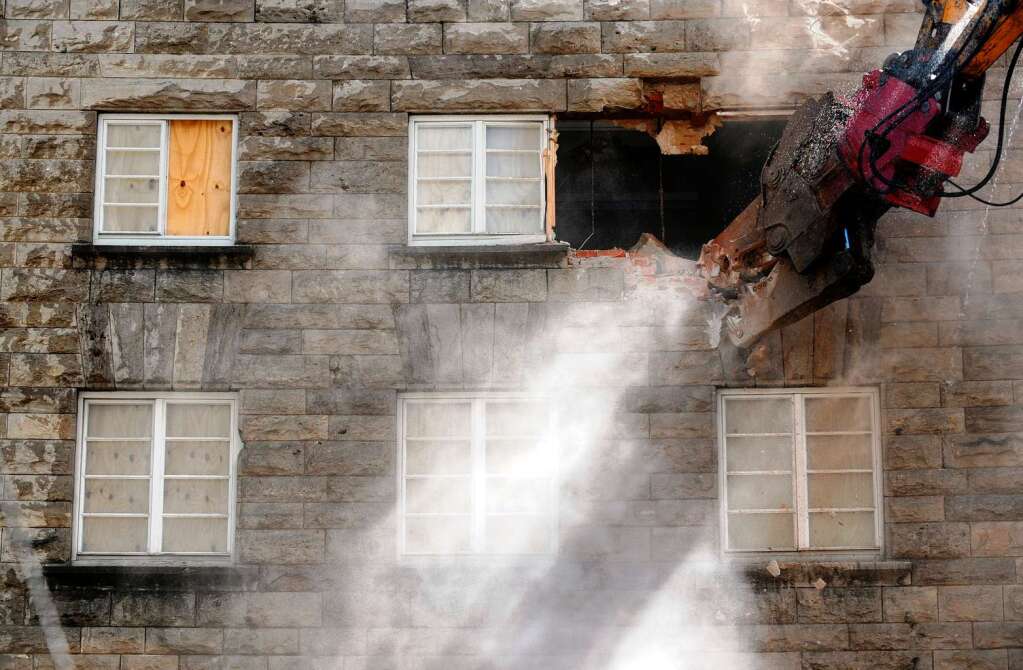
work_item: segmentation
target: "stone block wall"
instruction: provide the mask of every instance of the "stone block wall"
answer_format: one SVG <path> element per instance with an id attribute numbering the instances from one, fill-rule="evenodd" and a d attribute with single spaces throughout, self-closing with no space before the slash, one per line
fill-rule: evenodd
<path id="1" fill-rule="evenodd" d="M 5 0 L 0 35 L 0 669 L 67 668 L 39 624 L 42 606 L 16 556 L 27 546 L 46 567 L 42 579 L 54 602 L 75 667 L 102 669 L 615 668 L 681 658 L 715 669 L 1023 669 L 1023 408 L 1023 227 L 1018 209 L 988 211 L 964 199 L 946 202 L 937 220 L 893 212 L 880 224 L 878 278 L 857 295 L 764 339 L 753 353 L 713 346 L 697 284 L 628 256 L 584 258 L 551 247 L 480 254 L 406 248 L 408 114 L 443 112 L 660 113 L 674 117 L 728 110 L 783 108 L 830 89 L 855 86 L 863 72 L 912 42 L 920 19 L 911 0 L 346 0 Z M 696 547 L 718 544 L 716 387 L 878 385 L 883 395 L 886 542 L 878 561 L 783 563 L 774 576 L 761 562 L 730 568 L 688 564 Z M 242 435 L 236 565 L 230 568 L 88 569 L 69 565 L 77 390 L 231 390 L 240 393 Z M 539 388 L 550 391 L 565 428 L 564 446 L 583 456 L 562 482 L 560 554 L 544 562 L 395 560 L 396 397 L 403 390 Z M 98 111 L 218 111 L 240 115 L 238 239 L 252 254 L 97 254 L 73 246 L 90 241 Z M 993 194 L 1010 197 L 1023 186 L 1019 156 L 1011 147 Z M 992 155 L 988 144 L 969 163 L 966 183 L 982 174 Z"/>

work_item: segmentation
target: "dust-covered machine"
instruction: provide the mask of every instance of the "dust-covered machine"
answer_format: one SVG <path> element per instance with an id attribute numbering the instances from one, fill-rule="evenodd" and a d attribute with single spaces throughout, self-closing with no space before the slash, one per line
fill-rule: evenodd
<path id="1" fill-rule="evenodd" d="M 986 72 L 1023 33 L 1023 5 L 1009 0 L 932 0 L 928 5 L 914 49 L 888 57 L 882 68 L 866 74 L 857 93 L 844 98 L 831 93 L 805 103 L 793 114 L 761 173 L 761 194 L 721 234 L 703 247 L 699 267 L 714 293 L 730 308 L 725 320 L 728 337 L 738 346 L 750 346 L 761 334 L 793 322 L 837 300 L 853 294 L 874 276 L 871 256 L 877 219 L 894 206 L 933 216 L 943 198 L 972 197 L 995 207 L 1012 204 L 1023 196 L 1004 202 L 990 202 L 976 195 L 995 175 L 1003 148 L 1009 86 L 1023 43 L 1016 47 L 1005 75 L 994 158 L 985 177 L 969 187 L 956 184 L 965 152 L 972 152 L 989 134 L 989 125 L 979 113 Z"/>

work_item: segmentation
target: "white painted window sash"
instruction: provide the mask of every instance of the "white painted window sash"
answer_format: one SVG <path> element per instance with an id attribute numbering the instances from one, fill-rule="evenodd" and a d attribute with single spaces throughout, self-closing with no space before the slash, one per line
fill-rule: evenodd
<path id="1" fill-rule="evenodd" d="M 239 119 L 237 115 L 225 114 L 100 114 L 97 135 L 93 243 L 97 245 L 182 246 L 232 246 L 236 238 Z M 232 128 L 232 146 L 230 187 L 231 193 L 229 220 L 229 234 L 225 236 L 167 236 L 166 231 L 168 196 L 168 185 L 170 125 L 171 120 L 230 120 Z M 107 174 L 107 158 L 110 148 L 107 139 L 109 127 L 113 125 L 160 125 L 159 191 L 157 207 L 157 231 L 104 231 L 105 217 L 105 206 L 152 206 L 147 204 L 106 203 L 106 180 L 110 177 L 118 178 L 123 176 Z M 115 147 L 115 151 L 156 151 L 156 148 L 126 147 Z"/>
<path id="2" fill-rule="evenodd" d="M 877 552 L 881 550 L 883 537 L 881 464 L 880 460 L 879 403 L 875 389 L 854 388 L 850 389 L 821 389 L 797 390 L 779 389 L 757 389 L 724 391 L 719 394 L 719 433 L 721 498 L 722 548 L 726 553 L 783 553 L 787 551 L 802 552 Z M 763 509 L 749 510 L 728 510 L 729 476 L 777 474 L 791 473 L 792 477 L 796 547 L 792 549 L 732 549 L 729 545 L 729 513 L 764 513 L 787 511 Z M 746 472 L 729 472 L 727 468 L 727 446 L 729 437 L 763 437 L 788 436 L 788 433 L 766 433 L 726 434 L 725 422 L 727 399 L 737 397 L 778 398 L 787 397 L 791 400 L 793 462 L 790 471 L 785 470 Z M 871 435 L 872 469 L 850 468 L 832 470 L 812 470 L 808 468 L 807 435 Z M 826 547 L 812 546 L 810 538 L 810 513 L 827 512 L 872 512 L 874 523 L 874 546 L 840 546 Z M 806 431 L 805 405 L 807 398 L 843 398 L 866 397 L 870 400 L 871 431 Z M 809 508 L 809 474 L 828 474 L 872 474 L 873 507 Z"/>
<path id="3" fill-rule="evenodd" d="M 409 132 L 409 185 L 408 242 L 410 246 L 451 245 L 483 245 L 546 242 L 545 218 L 546 208 L 546 180 L 554 176 L 546 174 L 544 156 L 549 140 L 549 117 L 537 115 L 489 115 L 485 117 L 459 116 L 430 116 L 410 119 Z M 486 161 L 487 157 L 486 130 L 488 126 L 521 127 L 539 124 L 541 129 L 541 143 L 537 150 L 540 172 L 539 182 L 540 196 L 535 233 L 491 233 L 486 230 L 487 205 L 486 200 Z M 428 207 L 419 203 L 418 148 L 418 128 L 426 126 L 460 126 L 470 126 L 472 141 L 470 200 L 470 233 L 424 233 L 417 230 L 419 208 Z M 437 207 L 453 208 L 446 205 Z"/>
<path id="4" fill-rule="evenodd" d="M 236 461 L 239 452 L 237 402 L 233 394 L 209 393 L 184 393 L 162 394 L 143 392 L 122 392 L 118 393 L 84 393 L 80 395 L 75 482 L 73 540 L 73 561 L 98 562 L 121 559 L 212 559 L 220 562 L 233 556 L 236 523 L 237 489 Z M 86 517 L 123 518 L 147 518 L 147 552 L 86 552 L 82 549 L 84 521 Z M 227 518 L 227 540 L 225 552 L 163 552 L 163 520 L 169 518 Z M 85 482 L 89 479 L 118 480 L 149 480 L 149 508 L 147 513 L 88 513 L 84 511 Z M 174 440 L 228 442 L 228 475 L 165 475 L 166 445 Z M 175 402 L 184 404 L 225 405 L 230 407 L 229 436 L 210 438 L 166 438 L 167 405 Z M 173 479 L 196 480 L 224 480 L 228 482 L 227 511 L 223 513 L 164 513 L 164 482 Z M 150 475 L 87 475 L 85 462 L 88 457 L 88 443 L 105 441 L 120 442 L 150 442 Z M 94 405 L 150 405 L 152 409 L 151 438 L 87 438 L 88 413 Z"/>
<path id="5" fill-rule="evenodd" d="M 543 401 L 542 397 L 528 394 L 508 393 L 411 393 L 399 398 L 398 417 L 399 426 L 398 483 L 399 497 L 398 548 L 399 556 L 435 556 L 439 554 L 407 552 L 405 544 L 406 535 L 405 524 L 407 516 L 422 517 L 431 515 L 423 513 L 408 514 L 406 503 L 406 480 L 419 478 L 440 479 L 464 479 L 466 475 L 458 474 L 410 475 L 406 473 L 406 446 L 408 441 L 414 439 L 406 437 L 405 409 L 410 403 L 423 404 L 441 404 L 468 403 L 470 413 L 470 512 L 470 548 L 464 555 L 486 555 L 488 475 L 486 461 L 487 430 L 486 425 L 486 406 L 488 402 L 504 400 L 511 401 Z M 527 479 L 539 480 L 549 478 L 550 494 L 553 507 L 537 517 L 550 518 L 551 533 L 548 542 L 548 553 L 556 553 L 558 528 L 557 493 L 558 470 L 556 454 L 552 454 L 549 473 L 530 473 Z M 547 431 L 554 427 L 552 412 L 548 408 Z M 443 439 L 435 437 L 418 439 Z"/>

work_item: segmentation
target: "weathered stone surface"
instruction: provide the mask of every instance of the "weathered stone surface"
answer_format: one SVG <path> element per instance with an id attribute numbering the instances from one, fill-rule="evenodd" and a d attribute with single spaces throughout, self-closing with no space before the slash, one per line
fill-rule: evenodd
<path id="1" fill-rule="evenodd" d="M 134 24 L 129 22 L 87 21 L 55 21 L 53 25 L 52 33 L 53 47 L 54 51 L 69 52 L 131 52 L 134 36 Z"/>
<path id="2" fill-rule="evenodd" d="M 566 22 L 545 22 L 532 24 L 529 37 L 530 49 L 533 53 L 566 54 L 600 53 L 601 39 L 600 25 L 596 23 Z"/>
<path id="3" fill-rule="evenodd" d="M 125 79 L 115 80 L 92 79 L 84 81 L 82 93 L 82 106 L 91 109 L 169 111 L 235 111 L 256 108 L 256 83 L 251 81 L 231 80 L 219 80 L 215 81 L 172 79 Z"/>
<path id="4" fill-rule="evenodd" d="M 259 81 L 257 92 L 257 107 L 261 110 L 285 110 L 323 111 L 331 109 L 331 88 L 329 82 L 309 80 L 278 80 L 276 81 Z"/>
<path id="5" fill-rule="evenodd" d="M 459 23 L 446 26 L 444 32 L 444 52 L 456 54 L 508 54 L 527 53 L 530 49 L 530 34 L 528 26 L 524 24 L 472 23 Z"/>
<path id="6" fill-rule="evenodd" d="M 563 82 L 555 80 L 504 80 L 496 79 L 454 83 L 450 81 L 397 81 L 392 83 L 392 109 L 399 111 L 491 111 L 495 110 L 512 111 L 563 111 L 566 107 L 566 92 Z"/>
<path id="7" fill-rule="evenodd" d="M 420 79 L 477 79 L 510 78 L 540 79 L 545 78 L 613 77 L 622 75 L 621 57 L 609 54 L 570 54 L 558 55 L 542 54 L 516 55 L 458 55 L 412 56 L 410 60 L 413 77 Z"/>
<path id="8" fill-rule="evenodd" d="M 252 21 L 254 17 L 254 5 L 252 0 L 184 0 L 185 21 Z"/>
<path id="9" fill-rule="evenodd" d="M 293 0 L 257 0 L 255 10 L 255 20 L 270 23 L 279 22 L 314 23 L 325 22 L 330 23 L 343 21 L 343 3 L 339 0 L 301 0 L 297 2 Z"/>
<path id="10" fill-rule="evenodd" d="M 373 50 L 374 54 L 389 55 L 437 54 L 442 53 L 442 30 L 440 24 L 416 24 L 404 25 L 396 24 L 376 24 L 373 36 Z"/>
<path id="11" fill-rule="evenodd" d="M 467 17 L 466 0 L 409 0 L 407 11 L 407 17 L 410 22 L 456 22 L 465 21 Z M 482 20 L 477 17 L 471 20 Z"/>
<path id="12" fill-rule="evenodd" d="M 643 104 L 643 92 L 641 82 L 635 79 L 583 79 L 568 81 L 568 111 L 589 112 L 608 112 L 640 109 Z"/>

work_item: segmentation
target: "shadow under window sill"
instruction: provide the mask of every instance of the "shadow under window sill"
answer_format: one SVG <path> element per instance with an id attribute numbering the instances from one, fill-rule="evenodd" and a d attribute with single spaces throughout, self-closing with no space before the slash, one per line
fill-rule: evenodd
<path id="1" fill-rule="evenodd" d="M 527 244 L 483 245 L 408 246 L 392 249 L 389 255 L 389 265 L 391 269 L 401 270 L 406 269 L 542 269 L 566 267 L 570 245 L 558 242 L 541 242 Z"/>
<path id="2" fill-rule="evenodd" d="M 42 574 L 51 590 L 68 590 L 79 589 L 125 591 L 255 591 L 259 582 L 259 566 L 225 564 L 189 565 L 169 564 L 127 565 L 73 564 L 52 564 L 43 566 Z"/>

